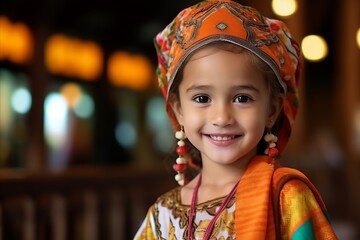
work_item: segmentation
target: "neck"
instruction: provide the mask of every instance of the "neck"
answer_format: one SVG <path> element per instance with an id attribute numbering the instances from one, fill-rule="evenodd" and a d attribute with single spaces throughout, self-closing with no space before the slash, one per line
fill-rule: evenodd
<path id="1" fill-rule="evenodd" d="M 244 172 L 249 162 L 254 156 L 253 154 L 235 162 L 231 164 L 220 164 L 210 160 L 203 158 L 202 177 L 202 185 L 208 185 L 223 186 L 227 184 L 232 184 L 236 182 L 240 179 Z"/>

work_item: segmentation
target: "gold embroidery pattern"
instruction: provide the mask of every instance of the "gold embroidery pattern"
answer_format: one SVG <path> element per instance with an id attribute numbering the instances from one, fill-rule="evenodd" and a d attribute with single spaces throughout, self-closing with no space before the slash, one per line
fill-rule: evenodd
<path id="1" fill-rule="evenodd" d="M 179 227 L 184 230 L 183 238 L 186 239 L 187 238 L 188 220 L 188 214 L 189 206 L 181 204 L 181 199 L 180 195 L 181 187 L 175 189 L 166 193 L 159 197 L 156 205 L 161 206 L 171 211 L 171 213 L 175 219 L 179 219 Z M 235 204 L 236 200 L 234 196 L 230 201 L 227 207 L 221 214 L 219 218 L 216 222 L 214 228 L 211 239 L 217 239 L 216 237 L 222 232 L 224 236 L 220 239 L 234 239 L 231 237 L 235 236 L 234 223 L 234 211 L 229 212 L 229 208 Z M 225 197 L 215 199 L 196 205 L 196 213 L 206 213 L 211 216 L 215 215 L 217 210 L 223 201 Z M 210 222 L 211 218 L 207 219 L 201 220 L 198 224 L 194 226 L 196 238 L 201 239 L 205 232 L 206 228 Z M 169 239 L 176 239 L 175 232 L 175 227 L 172 221 L 170 219 L 169 228 Z M 159 236 L 162 236 L 160 230 L 160 224 L 158 221 L 159 215 L 159 211 L 157 206 L 155 212 L 156 224 Z"/>

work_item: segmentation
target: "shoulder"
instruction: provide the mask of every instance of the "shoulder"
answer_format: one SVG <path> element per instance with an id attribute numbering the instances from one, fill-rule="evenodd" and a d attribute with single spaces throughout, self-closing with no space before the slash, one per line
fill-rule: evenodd
<path id="1" fill-rule="evenodd" d="M 286 182 L 291 179 L 298 179 L 307 182 L 311 183 L 310 182 L 306 176 L 300 171 L 294 168 L 284 167 L 279 167 L 274 170 L 273 179 L 273 184 L 277 185 L 280 184 L 280 185 L 285 183 Z"/>
<path id="2" fill-rule="evenodd" d="M 335 235 L 331 227 L 327 211 L 324 203 L 320 195 L 314 186 L 310 182 L 308 179 L 296 178 L 291 178 L 283 184 L 279 196 L 279 204 L 281 220 L 281 231 L 284 239 L 291 239 L 296 236 L 313 236 L 313 239 L 322 239 L 326 237 L 328 239 L 336 239 Z"/>
<path id="3" fill-rule="evenodd" d="M 170 218 L 175 217 L 175 218 L 183 215 L 187 212 L 188 208 L 188 206 L 182 204 L 181 195 L 181 191 L 182 187 L 179 186 L 159 196 L 153 205 L 152 204 L 151 210 L 156 218 L 166 219 Z"/>
<path id="4" fill-rule="evenodd" d="M 290 179 L 285 183 L 281 189 L 280 194 L 280 198 L 282 201 L 298 201 L 302 202 L 310 200 L 315 198 L 314 194 L 310 187 L 303 181 L 295 178 L 296 179 Z"/>
<path id="5" fill-rule="evenodd" d="M 281 200 L 292 199 L 297 199 L 302 198 L 306 200 L 315 199 L 321 200 L 320 195 L 316 188 L 308 178 L 300 171 L 293 168 L 281 167 L 274 170 L 273 182 L 273 186 L 275 189 L 275 194 L 279 196 Z"/>
<path id="6" fill-rule="evenodd" d="M 320 194 L 317 189 L 307 177 L 300 171 L 293 168 L 281 167 L 274 170 L 273 181 L 274 195 L 275 199 L 279 198 L 280 202 L 296 201 L 306 203 L 317 203 L 322 209 L 326 208 Z"/>
<path id="7" fill-rule="evenodd" d="M 181 187 L 177 187 L 173 189 L 172 189 L 169 191 L 164 193 L 157 198 L 154 205 L 160 205 L 169 208 L 173 208 L 174 206 L 175 205 L 180 203 L 181 201 L 180 193 L 181 189 Z"/>
<path id="8" fill-rule="evenodd" d="M 313 211 L 316 209 L 321 210 L 325 210 L 326 208 L 321 196 L 316 187 L 312 183 L 304 174 L 297 170 L 293 169 L 287 169 L 283 169 L 280 178 L 279 175 L 274 184 L 275 194 L 279 199 L 280 207 L 282 210 L 289 209 L 292 211 Z"/>

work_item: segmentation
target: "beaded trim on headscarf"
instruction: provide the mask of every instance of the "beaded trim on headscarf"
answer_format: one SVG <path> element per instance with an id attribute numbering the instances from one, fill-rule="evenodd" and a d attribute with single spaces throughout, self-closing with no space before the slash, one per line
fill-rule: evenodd
<path id="1" fill-rule="evenodd" d="M 180 67 L 187 57 L 198 48 L 213 42 L 229 42 L 242 47 L 252 52 L 264 61 L 274 72 L 285 93 L 285 98 L 283 112 L 286 118 L 279 130 L 276 134 L 279 138 L 278 145 L 279 150 L 282 151 L 287 143 L 298 108 L 297 88 L 299 79 L 300 65 L 300 51 L 298 43 L 292 39 L 291 35 L 283 22 L 279 20 L 267 18 L 261 15 L 256 9 L 228 0 L 207 0 L 182 10 L 170 24 L 161 32 L 155 37 L 155 47 L 157 51 L 158 61 L 157 73 L 159 85 L 166 100 L 168 115 L 175 129 L 179 128 L 171 108 L 168 98 L 169 90 Z"/>

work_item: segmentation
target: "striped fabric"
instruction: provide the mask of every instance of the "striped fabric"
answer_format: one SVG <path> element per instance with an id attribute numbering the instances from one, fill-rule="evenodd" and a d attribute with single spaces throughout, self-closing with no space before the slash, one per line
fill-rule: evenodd
<path id="1" fill-rule="evenodd" d="M 322 200 L 320 195 L 316 189 L 306 177 L 301 173 L 294 169 L 280 167 L 274 171 L 273 167 L 268 164 L 269 160 L 267 156 L 256 156 L 250 163 L 238 187 L 236 197 L 235 226 L 237 239 L 290 239 L 294 240 L 307 239 L 337 239 L 328 219 L 325 205 Z M 275 221 L 279 222 L 278 236 L 276 236 L 276 228 Z"/>

